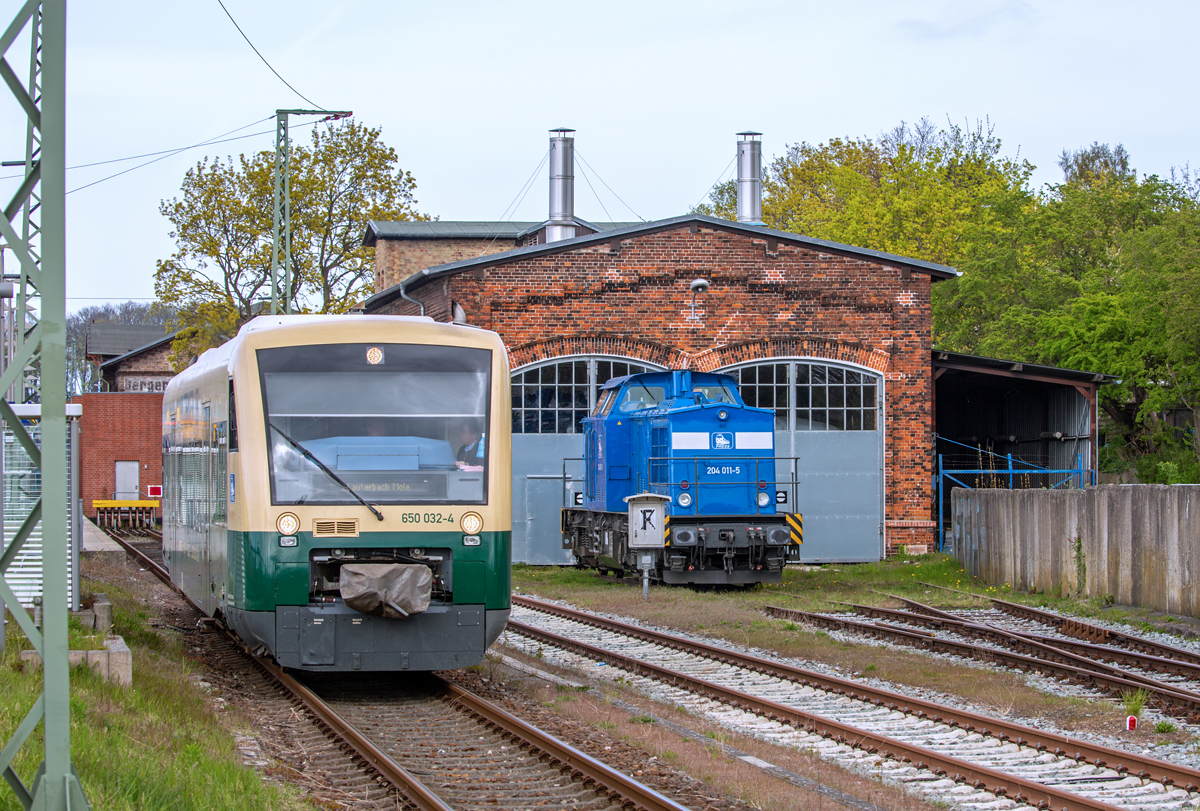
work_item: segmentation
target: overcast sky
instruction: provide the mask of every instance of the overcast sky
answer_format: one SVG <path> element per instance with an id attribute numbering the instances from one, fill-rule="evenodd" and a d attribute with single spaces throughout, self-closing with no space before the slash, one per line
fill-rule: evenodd
<path id="1" fill-rule="evenodd" d="M 254 44 L 290 84 L 323 108 L 353 110 L 361 123 L 378 127 L 416 179 L 420 211 L 446 219 L 499 219 L 547 151 L 547 129 L 575 127 L 578 153 L 636 214 L 605 188 L 596 188 L 607 213 L 582 179 L 576 182 L 576 211 L 583 219 L 652 219 L 684 214 L 728 168 L 738 130 L 761 130 L 767 160 L 797 141 L 819 142 L 838 135 L 875 135 L 903 120 L 992 121 L 1007 150 L 1038 165 L 1037 182 L 1057 181 L 1059 151 L 1095 141 L 1126 144 L 1139 171 L 1163 174 L 1188 162 L 1200 164 L 1193 85 L 1197 74 L 1196 26 L 1200 4 L 1180 2 L 796 2 L 615 0 L 605 3 L 224 0 Z M 277 107 L 308 107 L 261 63 L 215 1 L 73 3 L 68 6 L 68 166 L 186 146 L 271 116 Z M 262 135 L 174 156 L 68 196 L 68 308 L 153 295 L 153 266 L 174 249 L 158 203 L 177 194 L 184 171 L 206 155 L 234 155 L 273 147 L 272 121 L 240 131 Z M 24 125 L 6 92 L 0 102 L 0 159 L 23 158 Z M 540 220 L 548 213 L 545 167 L 511 219 Z M 143 161 L 69 170 L 69 190 Z M 19 74 L 27 69 L 27 47 L 18 42 L 7 57 Z M 0 0 L 0 28 L 6 27 L 21 3 Z M 0 196 L 7 201 L 17 181 L 0 179 Z"/>

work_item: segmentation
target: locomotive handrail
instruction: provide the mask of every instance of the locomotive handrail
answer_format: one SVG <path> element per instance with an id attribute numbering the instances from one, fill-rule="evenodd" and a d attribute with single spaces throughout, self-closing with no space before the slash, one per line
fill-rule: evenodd
<path id="1" fill-rule="evenodd" d="M 647 481 L 650 487 L 678 487 L 689 491 L 694 485 L 695 499 L 694 508 L 698 514 L 701 508 L 701 487 L 736 487 L 757 486 L 759 490 L 766 490 L 768 486 L 785 485 L 789 500 L 788 505 L 791 511 L 798 506 L 798 463 L 801 457 L 791 457 L 777 456 L 766 458 L 758 456 L 721 456 L 712 458 L 696 457 L 655 456 L 647 457 Z M 755 463 L 755 481 L 700 481 L 700 464 L 711 464 L 714 459 L 721 464 L 743 461 Z M 651 474 L 656 462 L 666 466 L 669 474 L 671 464 L 692 463 L 694 476 L 691 480 L 669 481 L 656 481 Z M 769 463 L 774 477 L 778 462 L 790 462 L 790 479 L 765 478 L 762 474 L 762 465 Z M 777 504 L 777 489 L 772 499 Z"/>

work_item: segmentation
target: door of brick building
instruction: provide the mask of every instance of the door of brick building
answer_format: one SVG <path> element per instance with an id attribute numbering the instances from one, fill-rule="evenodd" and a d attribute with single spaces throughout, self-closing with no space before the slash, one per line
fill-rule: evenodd
<path id="1" fill-rule="evenodd" d="M 114 499 L 119 500 L 138 500 L 140 495 L 140 461 L 116 461 L 114 473 Z"/>
<path id="2" fill-rule="evenodd" d="M 804 543 L 800 550 L 800 561 L 808 563 L 878 561 L 884 556 L 884 397 L 882 376 L 872 370 L 820 360 L 777 359 L 720 370 L 737 378 L 746 404 L 775 410 L 778 489 L 791 490 L 783 486 L 796 476 L 798 504 L 787 504 L 787 512 L 801 512 L 804 517 Z"/>
<path id="3" fill-rule="evenodd" d="M 614 356 L 574 356 L 523 367 L 512 374 L 513 561 L 541 565 L 569 565 L 574 562 L 570 551 L 562 548 L 560 525 L 557 519 L 566 493 L 580 489 L 581 469 L 578 462 L 568 463 L 564 481 L 564 459 L 577 459 L 583 456 L 583 432 L 580 423 L 594 405 L 598 387 L 614 377 L 657 370 L 661 367 Z"/>

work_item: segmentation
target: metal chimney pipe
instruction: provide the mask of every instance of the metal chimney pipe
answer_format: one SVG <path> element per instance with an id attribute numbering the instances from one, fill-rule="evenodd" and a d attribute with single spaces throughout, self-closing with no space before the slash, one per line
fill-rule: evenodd
<path id="1" fill-rule="evenodd" d="M 572 238 L 577 235 L 574 220 L 574 146 L 573 129 L 567 128 L 551 129 L 549 166 L 550 198 L 549 222 L 546 229 L 546 241 L 549 242 Z"/>
<path id="2" fill-rule="evenodd" d="M 762 225 L 762 185 L 760 132 L 747 131 L 738 133 L 739 139 L 737 149 L 737 222 Z"/>

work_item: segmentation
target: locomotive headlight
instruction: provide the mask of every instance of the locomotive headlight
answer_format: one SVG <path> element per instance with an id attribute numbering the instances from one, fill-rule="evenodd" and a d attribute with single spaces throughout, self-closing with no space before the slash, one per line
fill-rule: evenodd
<path id="1" fill-rule="evenodd" d="M 691 506 L 693 499 L 692 494 L 683 491 L 678 497 L 677 501 L 680 506 L 686 508 Z"/>
<path id="2" fill-rule="evenodd" d="M 294 513 L 286 512 L 279 515 L 277 519 L 277 529 L 281 535 L 286 536 L 296 535 L 300 527 L 300 520 Z"/>
<path id="3" fill-rule="evenodd" d="M 484 524 L 482 516 L 475 512 L 466 512 L 461 516 L 460 523 L 460 527 L 465 535 L 477 535 L 482 531 Z"/>
<path id="4" fill-rule="evenodd" d="M 757 503 L 760 508 L 766 508 L 770 502 L 770 495 L 765 492 L 759 492 L 757 498 Z"/>
<path id="5" fill-rule="evenodd" d="M 721 420 L 727 420 L 728 414 L 726 410 L 723 409 L 718 412 L 718 418 Z"/>

